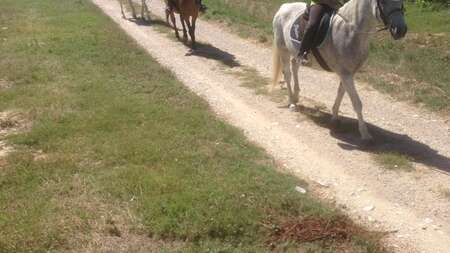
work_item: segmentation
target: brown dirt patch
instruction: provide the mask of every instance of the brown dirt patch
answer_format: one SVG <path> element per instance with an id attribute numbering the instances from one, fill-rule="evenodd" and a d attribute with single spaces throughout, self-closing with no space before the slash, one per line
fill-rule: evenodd
<path id="1" fill-rule="evenodd" d="M 274 232 L 272 238 L 276 241 L 285 241 L 310 242 L 320 240 L 330 240 L 342 242 L 348 241 L 354 234 L 360 234 L 361 229 L 356 226 L 345 218 L 340 218 L 332 220 L 328 220 L 323 218 L 313 217 L 307 217 L 300 219 L 290 219 L 283 222 L 281 224 Z"/>
<path id="2" fill-rule="evenodd" d="M 23 114 L 18 112 L 9 111 L 0 112 L 0 167 L 5 166 L 6 162 L 3 158 L 9 154 L 13 149 L 12 147 L 8 145 L 4 139 L 8 135 L 16 133 L 25 129 L 30 125 L 26 120 Z M 0 87 L 1 85 L 1 79 L 0 81 Z"/>
<path id="3" fill-rule="evenodd" d="M 23 130 L 30 125 L 27 121 L 25 116 L 23 113 L 12 111 L 3 111 L 5 112 L 0 112 L 0 136 L 6 136 L 10 134 L 16 133 Z"/>
<path id="4" fill-rule="evenodd" d="M 317 241 L 323 241 L 325 244 L 330 243 L 347 248 L 346 246 L 351 245 L 354 238 L 379 238 L 373 242 L 378 241 L 377 245 L 372 245 L 378 248 L 381 253 L 387 251 L 379 243 L 381 239 L 387 233 L 377 232 L 372 232 L 366 231 L 359 227 L 346 217 L 341 216 L 331 219 L 332 220 L 318 217 L 290 218 L 283 221 L 278 225 L 272 226 L 272 232 L 269 244 L 274 246 L 284 242 L 291 241 L 299 243 L 307 243 Z"/>

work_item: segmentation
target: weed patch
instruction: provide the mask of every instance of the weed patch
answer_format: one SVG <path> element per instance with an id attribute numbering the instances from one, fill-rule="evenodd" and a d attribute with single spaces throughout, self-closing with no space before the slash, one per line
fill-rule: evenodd
<path id="1" fill-rule="evenodd" d="M 412 171 L 414 170 L 413 165 L 410 158 L 408 156 L 401 154 L 393 152 L 383 152 L 385 153 L 381 153 L 375 154 L 375 161 L 380 164 L 383 168 L 390 170 L 397 170 Z"/>

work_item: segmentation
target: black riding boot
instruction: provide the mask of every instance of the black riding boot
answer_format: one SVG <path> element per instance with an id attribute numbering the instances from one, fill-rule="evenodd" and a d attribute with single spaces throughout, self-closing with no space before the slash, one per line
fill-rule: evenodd
<path id="1" fill-rule="evenodd" d="M 302 64 L 308 63 L 307 62 L 307 55 L 312 48 L 313 46 L 314 41 L 313 41 L 316 33 L 320 24 L 321 19 L 327 7 L 325 5 L 319 4 L 315 4 L 310 7 L 308 24 L 306 26 L 304 35 L 302 39 L 301 44 L 299 55 L 300 60 L 301 58 Z"/>

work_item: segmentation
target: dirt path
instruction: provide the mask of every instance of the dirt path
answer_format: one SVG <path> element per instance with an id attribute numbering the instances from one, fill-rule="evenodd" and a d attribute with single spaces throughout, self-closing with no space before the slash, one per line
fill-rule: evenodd
<path id="1" fill-rule="evenodd" d="M 117 0 L 92 0 L 155 58 L 163 65 L 171 69 L 182 82 L 194 92 L 206 99 L 217 114 L 242 130 L 250 140 L 263 147 L 289 170 L 311 183 L 309 190 L 334 201 L 356 220 L 372 228 L 393 231 L 386 239 L 387 244 L 396 252 L 450 252 L 450 200 L 442 195 L 439 189 L 450 186 L 450 128 L 445 119 L 392 99 L 375 91 L 364 84 L 358 84 L 363 103 L 366 118 L 371 124 L 371 130 L 379 142 L 374 152 L 396 151 L 405 152 L 414 159 L 415 172 L 391 171 L 383 169 L 374 162 L 372 153 L 360 149 L 357 131 L 338 133 L 330 133 L 325 116 L 313 114 L 291 112 L 261 95 L 255 95 L 253 90 L 241 87 L 241 81 L 235 76 L 224 71 L 223 60 L 236 69 L 247 66 L 255 69 L 268 78 L 272 54 L 269 49 L 242 39 L 213 24 L 199 21 L 197 33 L 198 39 L 211 45 L 200 48 L 196 55 L 189 54 L 186 47 L 158 31 L 157 24 L 152 26 L 140 25 L 122 18 Z M 303 100 L 324 104 L 329 108 L 334 100 L 338 81 L 334 75 L 309 69 L 303 67 L 300 72 Z M 149 9 L 156 15 L 163 16 L 163 4 L 157 0 L 153 0 Z M 354 114 L 349 101 L 345 99 L 342 110 L 344 116 L 353 118 Z M 367 211 L 367 206 L 374 206 L 373 210 Z"/>

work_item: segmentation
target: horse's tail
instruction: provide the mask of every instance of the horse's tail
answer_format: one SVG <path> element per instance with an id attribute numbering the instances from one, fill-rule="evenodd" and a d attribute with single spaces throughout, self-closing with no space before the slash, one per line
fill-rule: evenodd
<path id="1" fill-rule="evenodd" d="M 271 90 L 273 90 L 277 85 L 281 75 L 282 63 L 281 59 L 280 50 L 278 47 L 276 39 L 274 39 L 273 46 L 273 56 L 272 75 L 272 85 L 270 89 Z"/>

